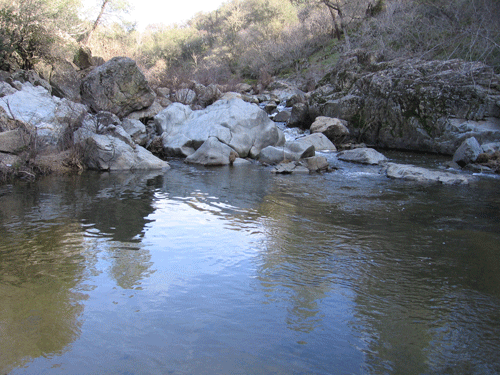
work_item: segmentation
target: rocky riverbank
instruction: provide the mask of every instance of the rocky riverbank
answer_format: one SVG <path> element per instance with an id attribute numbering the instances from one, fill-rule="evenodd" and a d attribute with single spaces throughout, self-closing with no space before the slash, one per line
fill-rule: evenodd
<path id="1" fill-rule="evenodd" d="M 169 169 L 168 157 L 184 157 L 186 162 L 210 166 L 259 162 L 266 165 L 280 165 L 273 170 L 277 173 L 294 173 L 331 170 L 331 166 L 315 151 L 346 149 L 339 157 L 356 162 L 385 164 L 384 156 L 369 148 L 361 148 L 364 144 L 381 149 L 398 149 L 450 155 L 450 166 L 457 170 L 469 168 L 498 172 L 500 149 L 500 77 L 484 65 L 456 60 L 448 61 L 401 60 L 388 62 L 379 61 L 375 55 L 355 51 L 343 57 L 314 91 L 305 93 L 289 82 L 275 81 L 257 94 L 250 85 L 240 84 L 235 92 L 228 92 L 221 86 L 192 83 L 174 93 L 164 87 L 153 91 L 133 60 L 117 57 L 96 67 L 86 63 L 78 69 L 68 63 L 28 72 L 2 73 L 0 77 L 0 176 L 10 174 L 28 178 L 51 170 L 92 169 L 104 171 L 124 170 Z M 423 170 L 412 170 L 388 164 L 383 171 L 390 177 L 464 184 L 464 179 L 430 173 L 423 179 Z M 284 126 L 300 128 L 297 137 L 285 137 Z"/>

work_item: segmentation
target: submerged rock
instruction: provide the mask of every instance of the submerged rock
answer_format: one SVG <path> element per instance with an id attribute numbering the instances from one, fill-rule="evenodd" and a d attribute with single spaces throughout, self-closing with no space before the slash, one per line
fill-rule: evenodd
<path id="1" fill-rule="evenodd" d="M 426 183 L 440 183 L 450 185 L 469 184 L 469 177 L 455 173 L 432 170 L 411 165 L 407 165 L 392 163 L 388 163 L 385 172 L 388 178 L 401 179 L 411 181 Z"/>

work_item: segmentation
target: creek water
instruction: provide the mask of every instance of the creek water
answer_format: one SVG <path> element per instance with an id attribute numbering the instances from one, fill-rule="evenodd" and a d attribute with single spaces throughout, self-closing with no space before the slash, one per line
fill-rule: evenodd
<path id="1" fill-rule="evenodd" d="M 467 186 L 425 185 L 387 179 L 378 173 L 378 167 L 342 164 L 340 170 L 323 174 L 279 176 L 271 174 L 268 168 L 256 165 L 204 169 L 173 161 L 171 170 L 161 173 L 86 173 L 68 176 L 54 176 L 0 187 L 0 374 L 500 374 L 500 179 L 482 175 Z M 438 162 L 435 157 L 392 153 L 391 160 L 432 165 Z"/>

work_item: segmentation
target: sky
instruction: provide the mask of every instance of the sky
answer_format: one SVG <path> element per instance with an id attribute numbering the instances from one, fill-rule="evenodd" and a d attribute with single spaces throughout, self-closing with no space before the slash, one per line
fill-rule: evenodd
<path id="1" fill-rule="evenodd" d="M 150 24 L 162 23 L 168 25 L 176 23 L 180 24 L 188 20 L 198 12 L 208 12 L 219 8 L 226 0 L 135 0 L 128 0 L 132 6 L 131 14 L 126 18 L 137 22 L 137 29 L 141 31 Z M 100 9 L 100 4 L 102 4 L 102 0 L 84 0 L 85 7 L 92 7 L 95 9 Z"/>

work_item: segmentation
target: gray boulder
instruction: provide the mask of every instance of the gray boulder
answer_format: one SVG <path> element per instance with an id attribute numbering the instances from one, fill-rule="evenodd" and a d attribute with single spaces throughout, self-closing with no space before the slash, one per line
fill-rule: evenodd
<path id="1" fill-rule="evenodd" d="M 223 95 L 217 85 L 213 84 L 207 86 L 201 85 L 203 84 L 196 83 L 193 88 L 196 95 L 196 103 L 204 107 L 212 104 L 219 99 Z"/>
<path id="2" fill-rule="evenodd" d="M 287 122 L 290 120 L 291 116 L 291 112 L 288 110 L 283 110 L 279 112 L 273 117 L 273 121 L 278 122 Z"/>
<path id="3" fill-rule="evenodd" d="M 294 141 L 310 146 L 313 145 L 316 151 L 337 151 L 336 147 L 324 134 L 320 133 L 316 133 L 312 134 L 302 137 L 298 138 Z"/>
<path id="4" fill-rule="evenodd" d="M 148 137 L 146 127 L 141 121 L 127 118 L 122 121 L 122 125 L 123 129 L 127 132 L 135 143 L 141 146 L 145 146 L 148 140 Z"/>
<path id="5" fill-rule="evenodd" d="M 167 135 L 182 132 L 178 130 L 191 116 L 193 113 L 192 109 L 188 106 L 180 103 L 173 103 L 163 110 L 158 113 L 154 118 L 154 123 L 156 127 L 156 131 L 160 134 L 166 133 Z"/>
<path id="6" fill-rule="evenodd" d="M 358 148 L 356 149 L 343 151 L 338 154 L 338 159 L 351 162 L 366 164 L 375 165 L 380 164 L 388 160 L 384 155 L 371 148 Z"/>
<path id="7" fill-rule="evenodd" d="M 357 50 L 347 53 L 332 70 L 320 83 L 324 85 L 310 95 L 310 110 L 319 115 L 347 119 L 351 135 L 361 141 L 381 147 L 423 151 L 453 155 L 465 139 L 474 137 L 482 144 L 500 140 L 500 77 L 493 69 L 478 62 L 468 62 L 459 60 L 437 61 L 429 61 L 417 59 L 402 59 L 379 63 L 376 59 L 368 58 L 365 52 Z"/>
<path id="8" fill-rule="evenodd" d="M 92 57 L 92 53 L 90 49 L 88 47 L 81 45 L 78 50 L 75 54 L 73 59 L 73 63 L 79 68 L 82 70 L 89 68 L 93 65 Z"/>
<path id="9" fill-rule="evenodd" d="M 70 62 L 60 59 L 54 59 L 51 63 L 42 62 L 38 63 L 35 67 L 40 75 L 47 81 L 48 81 L 52 88 L 51 94 L 62 98 L 66 98 L 76 102 L 81 101 L 80 90 L 80 77 L 75 68 Z"/>
<path id="10" fill-rule="evenodd" d="M 81 84 L 81 90 L 82 100 L 89 105 L 95 111 L 108 111 L 115 114 L 121 118 L 126 116 L 132 112 L 144 109 L 150 106 L 155 99 L 155 95 L 149 86 L 144 76 L 132 59 L 124 57 L 115 57 L 102 65 L 92 70 L 83 80 Z"/>
<path id="11" fill-rule="evenodd" d="M 14 94 L 17 90 L 8 83 L 6 82 L 0 81 L 0 97 L 5 97 L 3 96 Z"/>
<path id="12" fill-rule="evenodd" d="M 310 172 L 320 172 L 327 171 L 329 168 L 329 164 L 327 160 L 324 156 L 312 156 L 314 157 L 309 157 L 304 159 L 299 162 L 306 167 L 307 167 Z"/>
<path id="13" fill-rule="evenodd" d="M 0 152 L 5 153 L 16 154 L 24 150 L 28 146 L 30 138 L 30 134 L 24 131 L 20 128 L 16 129 L 2 132 L 0 132 Z"/>
<path id="14" fill-rule="evenodd" d="M 385 172 L 389 178 L 398 179 L 426 183 L 439 183 L 451 185 L 469 184 L 469 178 L 465 176 L 455 173 L 432 170 L 411 165 L 407 165 L 392 163 L 388 163 Z"/>
<path id="15" fill-rule="evenodd" d="M 94 134 L 86 139 L 83 146 L 85 150 L 84 163 L 91 169 L 106 171 L 129 170 L 166 169 L 170 168 L 168 163 L 158 158 L 141 146 L 137 146 L 133 147 L 121 140 L 109 134 Z"/>
<path id="16" fill-rule="evenodd" d="M 335 144 L 341 144 L 348 138 L 350 134 L 349 130 L 347 126 L 347 121 L 336 118 L 327 117 L 323 116 L 319 116 L 314 121 L 310 128 L 311 133 L 320 133 L 324 134 L 327 138 Z"/>
<path id="17" fill-rule="evenodd" d="M 210 137 L 214 137 L 237 152 L 239 156 L 256 158 L 262 149 L 270 145 L 284 145 L 284 135 L 268 117 L 266 113 L 257 106 L 234 97 L 228 99 L 221 99 L 203 110 L 193 111 L 186 106 L 178 103 L 168 107 L 157 115 L 154 120 L 157 130 L 163 132 L 162 136 L 165 142 L 165 147 L 169 148 L 175 139 L 175 148 L 179 145 L 179 138 L 184 145 L 188 144 L 196 150 Z"/>
<path id="18" fill-rule="evenodd" d="M 196 92 L 192 90 L 187 88 L 183 88 L 175 92 L 173 96 L 173 101 L 188 105 L 193 104 L 196 98 Z"/>
<path id="19" fill-rule="evenodd" d="M 288 121 L 287 126 L 292 127 L 299 127 L 305 129 L 309 128 L 311 124 L 311 120 L 309 114 L 309 110 L 307 104 L 303 103 L 296 103 L 292 108 L 291 115 Z"/>
<path id="20" fill-rule="evenodd" d="M 460 146 L 456 151 L 454 155 L 452 160 L 461 167 L 463 167 L 471 163 L 475 162 L 478 156 L 482 151 L 481 146 L 475 138 L 471 137 L 466 139 Z"/>
<path id="21" fill-rule="evenodd" d="M 500 151 L 500 142 L 491 142 L 489 143 L 483 144 L 481 147 L 481 152 L 483 153 L 492 154 L 498 151 Z"/>
<path id="22" fill-rule="evenodd" d="M 133 112 L 126 116 L 127 119 L 138 120 L 140 120 L 146 122 L 153 119 L 156 115 L 164 109 L 157 97 L 152 104 L 152 105 L 145 109 L 138 111 Z"/>
<path id="23" fill-rule="evenodd" d="M 66 146 L 67 136 L 70 130 L 79 127 L 88 109 L 86 106 L 53 96 L 43 86 L 33 86 L 31 83 L 27 82 L 20 86 L 20 90 L 5 96 L 0 101 L 0 105 L 5 111 L 6 115 L 10 118 L 14 118 L 27 124 L 34 127 L 36 131 L 37 145 L 40 151 L 47 151 L 59 149 Z"/>
<path id="24" fill-rule="evenodd" d="M 209 137 L 196 151 L 184 160 L 188 163 L 195 164 L 199 164 L 207 166 L 215 166 L 230 165 L 230 154 L 235 151 L 232 148 L 221 142 L 215 137 Z"/>
<path id="25" fill-rule="evenodd" d="M 284 162 L 279 164 L 273 168 L 271 172 L 277 174 L 306 174 L 310 172 L 308 168 L 295 161 L 291 161 L 293 162 Z"/>
<path id="26" fill-rule="evenodd" d="M 309 145 L 305 143 L 293 142 L 287 142 L 283 147 L 269 146 L 263 149 L 260 153 L 258 159 L 261 163 L 272 164 L 276 164 L 280 163 L 284 161 L 297 161 L 300 159 L 315 156 L 315 149 L 313 145 Z"/>

